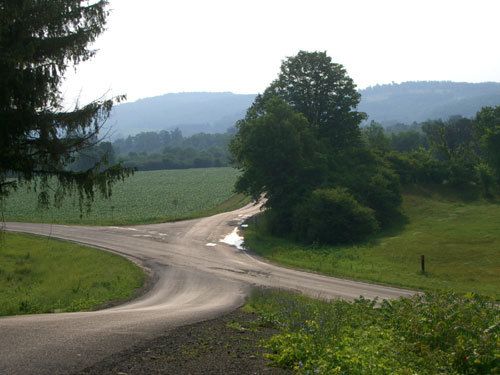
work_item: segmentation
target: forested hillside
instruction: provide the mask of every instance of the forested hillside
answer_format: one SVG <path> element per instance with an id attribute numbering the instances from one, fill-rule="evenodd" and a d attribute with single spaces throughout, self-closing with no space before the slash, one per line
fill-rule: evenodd
<path id="1" fill-rule="evenodd" d="M 452 116 L 458 115 L 466 117 L 473 117 L 483 106 L 494 106 L 500 104 L 500 83 L 464 83 L 439 81 L 423 81 L 421 82 L 407 82 L 399 84 L 377 85 L 360 91 L 362 98 L 359 106 L 359 110 L 367 113 L 370 119 L 378 122 L 385 126 L 401 123 L 409 124 L 415 122 L 420 122 L 432 119 L 441 119 L 445 120 Z"/>
<path id="2" fill-rule="evenodd" d="M 116 106 L 113 110 L 109 123 L 112 127 L 113 139 L 142 132 L 180 129 L 185 137 L 198 133 L 224 133 L 239 119 L 243 117 L 247 109 L 254 100 L 255 95 L 245 95 L 226 92 L 222 93 L 177 93 L 142 99 L 137 101 Z"/>
<path id="3" fill-rule="evenodd" d="M 255 98 L 254 94 L 245 95 L 229 93 L 177 93 L 142 99 L 137 101 L 116 106 L 109 121 L 112 127 L 113 139 L 142 132 L 180 129 L 184 137 L 199 133 L 224 133 L 239 119 L 243 118 L 247 109 Z M 447 119 L 451 116 L 456 115 L 471 117 L 484 106 L 492 106 L 500 104 L 500 83 L 427 82 L 407 82 L 399 84 L 378 85 L 360 90 L 361 98 L 359 110 L 367 113 L 369 118 L 386 126 L 401 123 L 421 122 L 430 119 Z"/>

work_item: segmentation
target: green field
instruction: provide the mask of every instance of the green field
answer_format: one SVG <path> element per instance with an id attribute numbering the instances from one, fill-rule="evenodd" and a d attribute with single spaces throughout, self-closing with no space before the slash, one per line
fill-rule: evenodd
<path id="1" fill-rule="evenodd" d="M 67 197 L 61 208 L 37 209 L 37 194 L 22 186 L 6 200 L 4 215 L 6 221 L 44 222 L 53 223 L 104 225 L 137 224 L 176 220 L 186 218 L 191 218 L 237 208 L 247 201 L 242 196 L 234 196 L 233 189 L 238 173 L 234 168 L 210 168 L 206 169 L 171 170 L 138 172 L 123 182 L 115 185 L 111 199 L 105 200 L 97 196 L 90 213 L 80 218 L 77 197 Z"/>
<path id="2" fill-rule="evenodd" d="M 330 275 L 396 285 L 425 290 L 453 290 L 459 292 L 475 292 L 500 299 L 500 205 L 483 201 L 477 202 L 466 202 L 448 200 L 434 196 L 426 196 L 419 194 L 405 194 L 403 208 L 409 222 L 398 229 L 381 235 L 364 244 L 354 246 L 320 247 L 302 246 L 285 239 L 281 239 L 267 235 L 258 223 L 245 231 L 245 245 L 267 259 L 288 266 L 306 269 Z M 426 255 L 426 274 L 420 273 L 420 255 Z"/>
<path id="3" fill-rule="evenodd" d="M 91 310 L 111 301 L 122 301 L 131 298 L 136 290 L 142 286 L 144 281 L 144 272 L 136 265 L 120 256 L 99 250 L 67 242 L 24 234 L 0 233 L 0 316 L 9 315 L 72 311 Z"/>

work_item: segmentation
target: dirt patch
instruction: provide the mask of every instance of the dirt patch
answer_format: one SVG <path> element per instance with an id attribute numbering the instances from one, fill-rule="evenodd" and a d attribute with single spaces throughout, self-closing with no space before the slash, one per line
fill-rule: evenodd
<path id="1" fill-rule="evenodd" d="M 111 356 L 79 373 L 80 375 L 109 374 L 131 375 L 136 374 L 244 374 L 290 374 L 291 372 L 269 366 L 269 362 L 263 356 L 264 351 L 261 346 L 261 342 L 277 332 L 272 329 L 257 325 L 257 316 L 239 310 L 220 318 L 174 329 L 157 338 L 127 350 Z"/>

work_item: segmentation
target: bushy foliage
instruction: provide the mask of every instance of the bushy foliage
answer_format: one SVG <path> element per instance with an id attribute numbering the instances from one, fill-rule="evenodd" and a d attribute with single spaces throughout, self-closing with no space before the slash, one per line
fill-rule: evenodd
<path id="1" fill-rule="evenodd" d="M 500 181 L 500 116 L 500 106 L 496 107 L 485 107 L 472 119 L 455 116 L 446 121 L 440 120 L 427 121 L 421 124 L 417 124 L 388 129 L 386 136 L 390 135 L 392 139 L 390 152 L 384 152 L 384 157 L 388 160 L 404 184 L 420 184 L 424 183 L 443 184 L 460 189 L 474 190 L 486 197 L 493 197 Z M 381 130 L 377 128 L 378 139 L 382 137 Z M 372 140 L 370 144 L 372 148 L 376 148 Z"/>
<path id="2" fill-rule="evenodd" d="M 482 190 L 483 195 L 488 198 L 494 196 L 495 180 L 495 174 L 492 168 L 485 162 L 481 162 L 474 166 L 477 180 Z"/>
<path id="3" fill-rule="evenodd" d="M 262 322 L 278 328 L 281 332 L 266 343 L 269 358 L 278 366 L 295 369 L 300 374 L 460 374 L 491 374 L 499 372 L 498 347 L 500 329 L 498 307 L 494 302 L 475 295 L 462 296 L 450 293 L 416 295 L 412 298 L 378 302 L 360 298 L 352 303 L 338 300 L 327 302 L 276 292 L 266 292 L 252 297 L 249 305 L 261 315 Z"/>
<path id="4" fill-rule="evenodd" d="M 360 204 L 345 188 L 326 188 L 313 191 L 310 197 L 297 206 L 293 223 L 294 227 L 294 234 L 298 239 L 302 239 L 312 243 L 351 243 L 367 237 L 378 229 L 378 224 L 373 210 Z"/>
<path id="5" fill-rule="evenodd" d="M 477 113 L 475 124 L 477 135 L 478 135 L 481 148 L 486 160 L 495 172 L 498 181 L 500 181 L 500 105 L 495 107 L 485 107 Z"/>
<path id="6" fill-rule="evenodd" d="M 384 152 L 389 150 L 391 146 L 389 137 L 386 136 L 384 129 L 381 125 L 372 121 L 369 126 L 362 128 L 362 136 L 364 140 L 371 149 L 378 151 Z"/>
<path id="7" fill-rule="evenodd" d="M 429 150 L 421 148 L 417 150 L 409 153 L 401 153 L 394 151 L 387 154 L 386 158 L 392 166 L 394 170 L 399 176 L 401 183 L 406 184 L 437 183 L 441 183 L 447 178 L 446 167 L 444 163 L 434 158 Z"/>
<path id="8" fill-rule="evenodd" d="M 416 130 L 411 129 L 406 131 L 394 133 L 391 134 L 390 141 L 391 148 L 397 151 L 402 152 L 409 152 L 418 150 L 420 148 L 428 148 L 428 143 L 427 139 L 423 133 Z"/>
<path id="9" fill-rule="evenodd" d="M 266 205 L 270 212 L 267 216 L 275 234 L 289 234 L 292 230 L 304 235 L 307 241 L 327 243 L 350 242 L 364 238 L 398 211 L 401 201 L 397 176 L 389 171 L 389 165 L 363 142 L 359 125 L 366 115 L 355 110 L 360 98 L 352 80 L 341 65 L 335 63 L 323 52 L 301 52 L 283 61 L 279 76 L 255 101 L 244 119 L 238 122 L 236 135 L 230 146 L 238 168 L 242 170 L 242 174 L 236 186 L 237 191 L 246 193 L 258 198 L 264 195 L 267 199 Z M 377 138 L 377 128 L 373 132 L 374 143 Z M 372 217 L 375 210 L 376 220 Z"/>
<path id="10" fill-rule="evenodd" d="M 348 188 L 357 200 L 363 205 L 373 210 L 380 227 L 384 227 L 395 218 L 399 217 L 402 200 L 400 190 L 400 183 L 398 175 L 394 172 L 390 164 L 385 161 L 381 156 L 369 149 L 365 149 L 361 148 L 350 154 L 348 159 L 343 162 L 343 166 L 337 169 L 343 171 L 342 176 L 337 176 L 342 185 Z"/>
<path id="11" fill-rule="evenodd" d="M 236 185 L 237 191 L 245 193 L 257 199 L 264 193 L 267 199 L 267 204 L 274 212 L 269 216 L 273 226 L 280 232 L 290 228 L 293 208 L 316 185 L 322 177 L 321 171 L 322 167 L 321 159 L 316 155 L 318 143 L 313 136 L 305 117 L 295 111 L 281 99 L 275 97 L 266 102 L 261 115 L 254 119 L 241 120 L 238 124 L 239 131 L 230 146 L 239 166 L 244 172 L 240 177 Z"/>

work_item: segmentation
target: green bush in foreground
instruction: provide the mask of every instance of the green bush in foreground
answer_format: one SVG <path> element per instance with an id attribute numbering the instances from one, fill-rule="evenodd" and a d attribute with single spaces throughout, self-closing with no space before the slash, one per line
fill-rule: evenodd
<path id="1" fill-rule="evenodd" d="M 499 372 L 499 309 L 494 302 L 475 295 L 439 294 L 417 295 L 412 298 L 392 301 L 384 301 L 378 305 L 375 301 L 360 299 L 353 302 L 337 301 L 326 302 L 280 292 L 264 292 L 253 296 L 248 306 L 259 313 L 264 322 L 279 328 L 281 332 L 270 339 L 265 345 L 270 352 L 266 355 L 278 366 L 293 369 L 302 374 L 480 374 L 490 374 Z"/>

